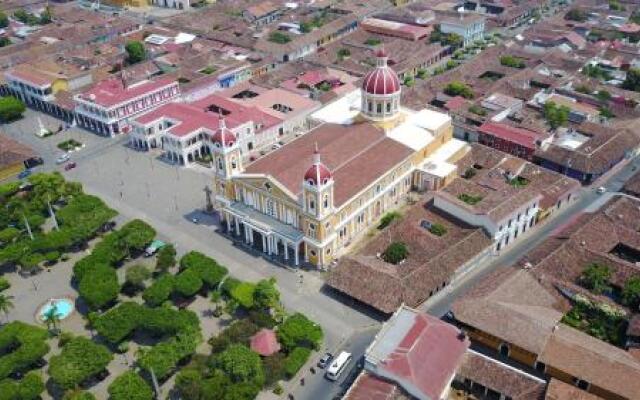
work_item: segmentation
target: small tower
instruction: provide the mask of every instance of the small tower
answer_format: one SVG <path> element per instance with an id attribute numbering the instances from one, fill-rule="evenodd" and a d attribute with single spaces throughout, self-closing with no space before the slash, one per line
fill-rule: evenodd
<path id="1" fill-rule="evenodd" d="M 305 212 L 313 216 L 317 219 L 321 219 L 330 214 L 333 208 L 334 181 L 331 173 L 327 167 L 321 162 L 321 158 L 316 143 L 316 146 L 313 157 L 313 164 L 307 170 L 303 179 L 303 200 L 304 204 L 303 208 Z"/>
<path id="2" fill-rule="evenodd" d="M 376 62 L 376 68 L 369 72 L 364 78 L 362 85 L 362 95 L 361 112 L 367 118 L 373 121 L 385 121 L 393 118 L 399 113 L 400 104 L 401 88 L 399 78 L 393 69 L 388 66 L 388 56 L 383 48 L 375 52 Z"/>
<path id="3" fill-rule="evenodd" d="M 224 118 L 220 118 L 218 128 L 211 138 L 211 152 L 213 157 L 214 169 L 217 176 L 224 179 L 228 179 L 233 175 L 243 171 L 240 149 L 235 135 L 231 130 L 227 128 Z"/>

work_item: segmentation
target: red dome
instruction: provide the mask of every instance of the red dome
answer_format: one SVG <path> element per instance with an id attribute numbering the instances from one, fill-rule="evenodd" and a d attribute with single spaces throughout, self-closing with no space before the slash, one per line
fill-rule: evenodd
<path id="1" fill-rule="evenodd" d="M 315 186 L 322 184 L 324 184 L 331 179 L 332 175 L 328 168 L 320 161 L 320 153 L 316 150 L 314 154 L 314 163 L 306 172 L 304 176 L 304 181 L 310 183 Z"/>
<path id="2" fill-rule="evenodd" d="M 216 131 L 212 137 L 213 143 L 217 143 L 222 147 L 228 147 L 233 145 L 236 141 L 236 137 L 234 133 L 226 127 L 225 120 L 220 118 L 219 127 Z"/>
<path id="3" fill-rule="evenodd" d="M 387 55 L 383 49 L 379 49 L 375 54 L 378 59 L 378 66 L 366 75 L 363 81 L 362 88 L 366 93 L 378 95 L 387 95 L 395 93 L 400 90 L 400 82 L 396 73 L 388 66 L 386 61 Z"/>

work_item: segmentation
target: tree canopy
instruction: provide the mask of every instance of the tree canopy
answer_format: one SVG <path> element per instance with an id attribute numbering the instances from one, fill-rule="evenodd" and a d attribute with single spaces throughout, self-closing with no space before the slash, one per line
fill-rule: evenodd
<path id="1" fill-rule="evenodd" d="M 22 115 L 26 109 L 24 103 L 17 98 L 13 96 L 7 96 L 3 97 L 0 97 L 0 121 L 4 122 L 8 122 L 16 120 L 22 117 Z"/>
<path id="2" fill-rule="evenodd" d="M 260 281 L 256 284 L 255 289 L 253 294 L 254 306 L 260 308 L 265 309 L 269 309 L 274 307 L 278 305 L 280 300 L 280 293 L 276 287 L 276 282 L 274 277 L 270 279 L 264 279 Z"/>
<path id="3" fill-rule="evenodd" d="M 127 371 L 115 379 L 109 386 L 108 391 L 110 400 L 151 400 L 154 396 L 151 388 L 147 382 L 139 375 L 133 371 Z"/>
<path id="4" fill-rule="evenodd" d="M 4 12 L 0 10 L 0 28 L 6 28 L 9 24 L 9 20 L 8 16 Z"/>
<path id="5" fill-rule="evenodd" d="M 635 276 L 628 279 L 625 283 L 622 293 L 622 302 L 626 305 L 632 308 L 637 310 L 640 305 L 640 276 Z"/>
<path id="6" fill-rule="evenodd" d="M 552 101 L 547 101 L 544 105 L 543 109 L 543 113 L 545 118 L 551 127 L 551 128 L 555 129 L 559 127 L 567 124 L 570 112 L 570 109 L 566 106 L 563 105 L 559 106 Z"/>
<path id="7" fill-rule="evenodd" d="M 260 386 L 264 383 L 264 376 L 260 356 L 251 350 L 247 346 L 240 344 L 233 344 L 216 357 L 216 365 L 227 374 L 233 382 L 250 382 Z"/>
<path id="8" fill-rule="evenodd" d="M 130 41 L 125 44 L 125 49 L 127 53 L 127 59 L 128 63 L 133 64 L 143 61 L 146 57 L 146 50 L 143 43 L 139 41 Z"/>
<path id="9" fill-rule="evenodd" d="M 104 370 L 113 357 L 112 353 L 104 346 L 94 343 L 90 339 L 82 337 L 77 337 L 68 342 L 63 348 L 61 354 L 51 357 L 49 364 L 49 374 L 54 382 L 64 389 L 72 389 L 87 379 Z"/>
<path id="10" fill-rule="evenodd" d="M 594 263 L 586 267 L 580 278 L 581 284 L 596 294 L 600 294 L 609 289 L 609 283 L 612 273 L 608 266 Z"/>
<path id="11" fill-rule="evenodd" d="M 300 313 L 295 313 L 286 319 L 280 326 L 277 332 L 278 338 L 281 344 L 288 350 L 292 350 L 296 347 L 305 347 L 314 349 L 318 349 L 323 339 L 323 333 L 321 327 Z"/>
<path id="12" fill-rule="evenodd" d="M 470 87 L 462 82 L 457 81 L 453 81 L 448 84 L 445 88 L 444 93 L 451 96 L 461 96 L 468 99 L 473 99 L 474 95 Z"/>
<path id="13" fill-rule="evenodd" d="M 622 84 L 623 88 L 628 90 L 640 92 L 640 68 L 630 68 L 627 72 L 626 78 Z"/>

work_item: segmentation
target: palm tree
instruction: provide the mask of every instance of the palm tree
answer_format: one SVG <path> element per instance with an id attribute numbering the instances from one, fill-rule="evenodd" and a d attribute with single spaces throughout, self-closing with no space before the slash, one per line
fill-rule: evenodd
<path id="1" fill-rule="evenodd" d="M 58 312 L 57 305 L 54 304 L 43 316 L 43 320 L 47 325 L 48 329 L 55 335 L 58 331 L 58 323 L 60 322 L 60 318 Z"/>
<path id="2" fill-rule="evenodd" d="M 14 306 L 12 300 L 14 297 L 9 295 L 1 294 L 0 295 L 0 312 L 4 314 L 7 321 L 8 323 L 8 316 L 9 312 Z"/>

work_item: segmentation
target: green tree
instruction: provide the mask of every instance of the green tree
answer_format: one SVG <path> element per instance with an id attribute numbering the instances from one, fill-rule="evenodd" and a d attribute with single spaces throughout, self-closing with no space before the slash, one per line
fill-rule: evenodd
<path id="1" fill-rule="evenodd" d="M 4 12 L 0 10 L 0 28 L 6 28 L 9 24 L 9 20 L 8 16 Z"/>
<path id="2" fill-rule="evenodd" d="M 0 97 L 0 121 L 5 122 L 10 122 L 18 119 L 22 117 L 22 115 L 26 109 L 25 105 L 20 100 L 15 97 L 11 96 L 6 96 L 4 97 Z"/>
<path id="3" fill-rule="evenodd" d="M 323 339 L 323 333 L 321 327 L 300 313 L 295 313 L 287 318 L 277 331 L 278 338 L 280 342 L 286 349 L 290 351 L 297 347 L 305 347 L 314 349 L 318 349 Z"/>
<path id="4" fill-rule="evenodd" d="M 76 389 L 69 391 L 63 396 L 62 400 L 96 400 L 95 396 L 91 393 L 89 392 L 85 392 L 79 389 Z"/>
<path id="5" fill-rule="evenodd" d="M 282 32 L 278 31 L 272 31 L 269 36 L 269 41 L 280 44 L 284 44 L 290 42 L 291 38 L 286 34 Z"/>
<path id="6" fill-rule="evenodd" d="M 14 305 L 12 301 L 14 297 L 12 296 L 0 293 L 0 312 L 4 315 L 6 320 L 8 321 L 8 315 L 10 311 L 14 308 Z"/>
<path id="7" fill-rule="evenodd" d="M 49 364 L 49 375 L 54 382 L 64 389 L 72 389 L 82 382 L 104 370 L 113 357 L 111 353 L 106 347 L 99 345 L 84 337 L 76 337 L 64 346 L 60 354 L 51 357 Z"/>
<path id="8" fill-rule="evenodd" d="M 587 12 L 583 10 L 578 8 L 573 8 L 566 13 L 564 18 L 568 20 L 580 22 L 585 22 L 588 18 Z"/>
<path id="9" fill-rule="evenodd" d="M 521 58 L 510 55 L 505 55 L 500 57 L 500 61 L 501 65 L 507 66 L 509 67 L 521 69 L 525 68 L 525 64 L 523 60 Z"/>
<path id="10" fill-rule="evenodd" d="M 640 305 L 640 276 L 635 276 L 628 279 L 625 283 L 622 293 L 622 302 L 626 305 L 636 310 L 637 310 Z"/>
<path id="11" fill-rule="evenodd" d="M 468 99 L 473 99 L 474 95 L 470 87 L 462 82 L 457 81 L 453 81 L 448 84 L 444 89 L 444 93 L 450 96 L 461 96 Z"/>
<path id="12" fill-rule="evenodd" d="M 229 377 L 234 382 L 251 382 L 261 386 L 264 381 L 264 374 L 262 368 L 260 356 L 244 345 L 240 344 L 233 344 L 216 357 L 216 365 L 220 367 Z"/>
<path id="13" fill-rule="evenodd" d="M 50 331 L 57 335 L 58 329 L 58 325 L 60 321 L 59 311 L 56 304 L 52 305 L 43 316 L 43 321 L 47 326 Z"/>
<path id="14" fill-rule="evenodd" d="M 441 44 L 444 46 L 450 46 L 455 49 L 456 48 L 462 47 L 464 41 L 463 37 L 457 34 L 453 33 L 449 34 L 446 34 L 442 36 Z"/>
<path id="15" fill-rule="evenodd" d="M 640 68 L 630 68 L 627 72 L 626 78 L 622 84 L 622 88 L 633 91 L 640 92 Z"/>
<path id="16" fill-rule="evenodd" d="M 552 101 L 547 101 L 543 107 L 543 113 L 545 118 L 551 127 L 551 128 L 555 129 L 559 127 L 567 124 L 570 111 L 568 107 L 563 105 L 559 106 Z"/>
<path id="17" fill-rule="evenodd" d="M 269 279 L 264 279 L 260 281 L 256 284 L 255 289 L 253 293 L 254 302 L 254 306 L 260 308 L 265 309 L 269 309 L 275 307 L 279 304 L 280 298 L 280 293 L 276 287 L 276 281 L 274 277 Z"/>
<path id="18" fill-rule="evenodd" d="M 143 61 L 146 57 L 146 50 L 143 43 L 139 41 L 128 41 L 125 46 L 125 49 L 127 53 L 127 60 L 129 64 L 134 64 Z"/>
<path id="19" fill-rule="evenodd" d="M 580 278 L 581 284 L 596 294 L 600 294 L 609 289 L 609 283 L 612 273 L 608 266 L 595 263 L 588 266 L 583 272 Z"/>
<path id="20" fill-rule="evenodd" d="M 99 264 L 88 274 L 86 274 L 80 282 L 78 291 L 89 307 L 93 310 L 98 310 L 108 305 L 116 300 L 120 289 L 117 278 L 116 271 L 111 267 Z"/>
<path id="21" fill-rule="evenodd" d="M 5 47 L 11 44 L 12 43 L 10 39 L 7 37 L 3 37 L 5 36 L 1 37 L 0 38 L 0 48 Z"/>
<path id="22" fill-rule="evenodd" d="M 199 275 L 195 270 L 191 269 L 187 269 L 176 276 L 174 282 L 174 288 L 177 293 L 184 297 L 190 297 L 196 294 L 203 286 L 203 282 Z"/>
<path id="23" fill-rule="evenodd" d="M 11 379 L 0 381 L 0 400 L 39 400 L 41 394 L 45 388 L 42 378 L 39 372 L 33 371 L 28 373 L 20 381 L 9 380 Z"/>
<path id="24" fill-rule="evenodd" d="M 402 261 L 406 259 L 409 254 L 408 248 L 405 243 L 401 242 L 392 242 L 386 249 L 382 255 L 382 258 L 387 262 L 394 264 L 398 264 Z"/>
<path id="25" fill-rule="evenodd" d="M 109 386 L 108 391 L 110 400 L 151 400 L 154 396 L 151 388 L 147 382 L 139 375 L 133 371 L 128 371 L 117 377 Z"/>
<path id="26" fill-rule="evenodd" d="M 174 246 L 169 244 L 159 250 L 157 255 L 156 266 L 156 270 L 160 272 L 165 273 L 176 264 L 176 250 Z"/>
<path id="27" fill-rule="evenodd" d="M 155 229 L 145 222 L 136 218 L 124 225 L 118 232 L 119 238 L 126 249 L 127 249 L 130 254 L 132 250 L 140 252 L 144 250 L 152 242 L 156 235 Z"/>
<path id="28" fill-rule="evenodd" d="M 147 304 L 153 307 L 161 305 L 165 301 L 170 297 L 174 289 L 174 276 L 168 274 L 164 274 L 159 278 L 149 287 L 144 291 L 142 296 Z"/>
<path id="29" fill-rule="evenodd" d="M 39 24 L 43 25 L 51 23 L 53 19 L 52 11 L 51 7 L 47 6 L 41 14 L 39 20 Z"/>
<path id="30" fill-rule="evenodd" d="M 133 265 L 126 270 L 125 277 L 125 282 L 137 288 L 144 288 L 144 282 L 151 277 L 151 273 L 147 267 L 143 265 Z"/>

